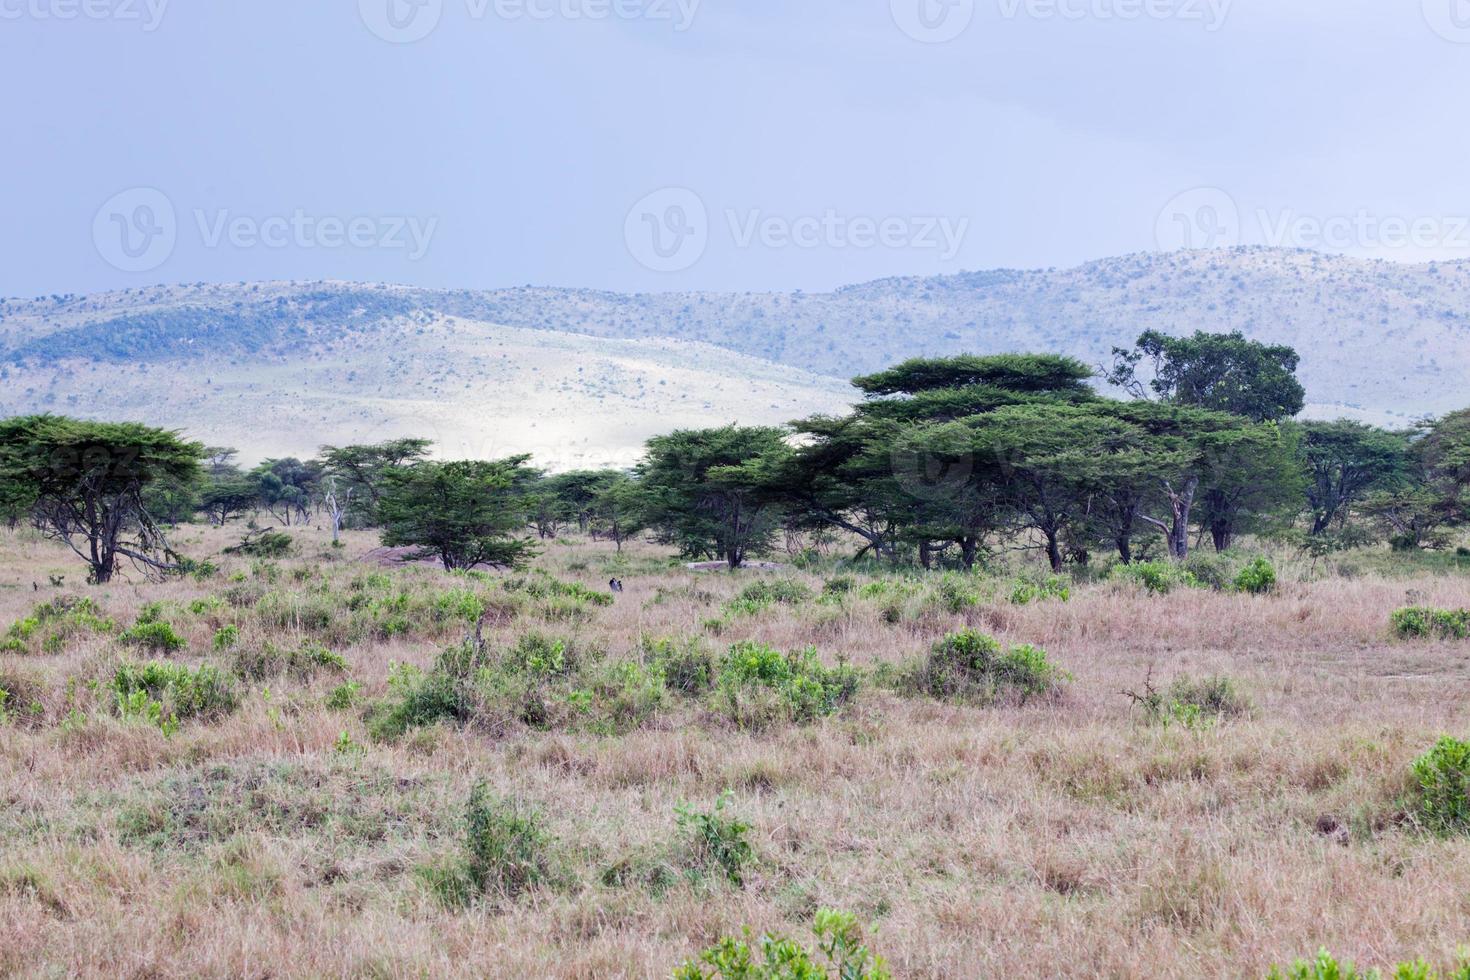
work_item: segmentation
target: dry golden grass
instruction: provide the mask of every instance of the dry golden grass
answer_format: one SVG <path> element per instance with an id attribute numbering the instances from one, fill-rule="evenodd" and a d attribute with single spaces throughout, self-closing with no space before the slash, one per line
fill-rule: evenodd
<path id="1" fill-rule="evenodd" d="M 106 693 L 88 690 L 127 654 L 111 636 L 80 637 L 58 654 L 0 655 L 0 676 L 43 707 L 0 728 L 0 975 L 659 977 L 715 939 L 746 927 L 803 936 L 817 907 L 843 907 L 877 926 L 876 947 L 902 977 L 1076 976 L 1243 977 L 1326 947 L 1366 965 L 1423 957 L 1446 964 L 1470 937 L 1470 840 L 1428 838 L 1396 819 L 1409 763 L 1443 734 L 1470 735 L 1470 643 L 1391 642 L 1387 616 L 1408 601 L 1470 607 L 1470 579 L 1428 576 L 1290 581 L 1270 598 L 1188 591 L 1153 598 L 1111 583 L 1079 585 L 1071 602 L 1012 606 L 1003 597 L 957 613 L 915 605 L 889 626 L 877 601 L 785 607 L 728 622 L 712 646 L 752 638 L 866 666 L 913 660 L 942 634 L 970 624 L 1011 643 L 1037 643 L 1076 676 L 1062 701 L 976 709 L 870 688 L 834 718 L 746 734 L 697 709 L 675 708 L 628 735 L 518 731 L 503 736 L 442 724 L 388 745 L 371 741 L 358 711 L 329 712 L 322 700 L 342 677 L 241 682 L 242 706 L 220 722 L 186 722 L 175 735 L 115 717 Z M 656 550 L 639 547 L 619 565 L 609 545 L 555 542 L 540 564 L 595 588 L 619 568 L 629 591 L 582 622 L 509 621 L 490 637 L 497 644 L 529 629 L 575 637 L 616 657 L 633 654 L 641 636 L 692 636 L 753 576 L 698 575 L 664 566 Z M 506 907 L 445 908 L 414 870 L 457 849 L 463 804 L 477 780 L 542 807 L 563 877 Z M 604 881 L 606 869 L 657 853 L 675 839 L 674 804 L 708 805 L 727 787 L 752 830 L 758 861 L 743 886 L 681 881 L 665 891 Z M 150 601 L 184 602 L 224 591 L 226 580 L 51 587 L 48 573 L 80 582 L 81 570 L 52 544 L 0 532 L 0 629 L 59 592 L 90 595 L 121 624 Z M 1252 699 L 1252 713 L 1200 731 L 1146 724 L 1121 691 L 1140 688 L 1151 670 L 1157 684 L 1181 675 L 1229 674 Z M 339 645 L 367 699 L 384 696 L 392 662 L 430 665 L 452 634 Z M 290 590 L 295 566 L 342 585 L 369 570 L 349 560 L 376 542 L 354 534 L 341 561 L 309 530 L 274 588 Z M 209 644 L 224 615 L 174 617 L 190 646 L 176 660 L 228 664 Z M 189 529 L 182 535 L 190 554 L 212 554 L 230 540 L 223 532 Z M 447 589 L 448 576 L 418 570 L 393 573 Z M 249 572 L 250 562 L 225 559 L 223 573 Z M 308 633 L 283 629 L 272 638 L 294 643 Z M 343 731 L 361 751 L 335 751 Z"/>

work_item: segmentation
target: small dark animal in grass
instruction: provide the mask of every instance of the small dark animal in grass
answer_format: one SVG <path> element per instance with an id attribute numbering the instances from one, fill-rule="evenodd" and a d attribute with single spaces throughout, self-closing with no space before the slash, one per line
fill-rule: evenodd
<path id="1" fill-rule="evenodd" d="M 621 594 L 624 590 L 623 583 L 618 579 L 615 578 L 609 581 L 609 590 L 615 594 Z"/>

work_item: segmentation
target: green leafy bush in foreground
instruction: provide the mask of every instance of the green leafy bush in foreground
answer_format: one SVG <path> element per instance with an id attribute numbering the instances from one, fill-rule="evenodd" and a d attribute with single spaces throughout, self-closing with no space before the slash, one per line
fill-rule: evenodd
<path id="1" fill-rule="evenodd" d="M 1324 948 L 1313 961 L 1301 960 L 1288 969 L 1274 968 L 1267 974 L 1267 980 L 1384 980 L 1384 975 L 1378 970 L 1359 970 L 1350 962 L 1339 962 Z M 1391 974 L 1392 980 L 1470 980 L 1470 962 L 1462 963 L 1450 973 L 1442 973 L 1422 960 L 1398 965 Z"/>
<path id="2" fill-rule="evenodd" d="M 751 825 L 725 813 L 734 796 L 728 789 L 716 802 L 714 809 L 708 812 L 698 812 L 685 803 L 676 807 L 676 817 L 679 828 L 684 832 L 693 851 L 696 866 L 708 870 L 718 869 L 733 885 L 742 886 L 744 868 L 754 860 L 754 851 L 748 837 Z"/>
<path id="3" fill-rule="evenodd" d="M 1248 564 L 1237 573 L 1234 580 L 1234 588 L 1238 591 L 1256 595 L 1266 594 L 1274 590 L 1277 583 L 1277 575 L 1274 565 L 1265 557 L 1258 557 Z"/>
<path id="4" fill-rule="evenodd" d="M 515 900 L 528 891 L 551 880 L 553 875 L 549 854 L 553 842 L 538 811 L 521 801 L 497 798 L 482 782 L 474 786 L 466 806 L 463 851 L 461 855 L 420 870 L 420 874 L 430 888 L 447 906 L 465 906 L 483 898 L 504 902 Z"/>
<path id="5" fill-rule="evenodd" d="M 1400 639 L 1425 638 L 1435 638 L 1447 640 L 1470 638 L 1470 609 L 1444 610 L 1423 607 L 1410 607 L 1397 610 L 1391 616 L 1392 632 Z"/>
<path id="6" fill-rule="evenodd" d="M 743 939 L 728 937 L 675 971 L 674 980 L 890 980 L 891 976 L 882 958 L 867 947 L 865 931 L 852 914 L 822 908 L 817 912 L 813 931 L 817 939 L 816 951 L 809 950 L 793 940 L 767 935 L 754 940 L 748 931 Z"/>
<path id="7" fill-rule="evenodd" d="M 30 615 L 12 624 L 0 640 L 0 653 L 26 654 L 35 652 L 60 653 L 72 637 L 87 633 L 109 633 L 115 629 L 115 623 L 104 617 L 93 599 L 83 597 L 59 596 L 54 599 L 36 606 Z"/>
<path id="8" fill-rule="evenodd" d="M 1432 832 L 1449 835 L 1470 833 L 1470 743 L 1445 736 L 1428 752 L 1413 763 L 1412 770 L 1415 783 L 1411 803 L 1413 814 L 1421 825 Z"/>
<path id="9" fill-rule="evenodd" d="M 206 664 L 192 670 L 180 664 L 155 661 L 140 665 L 125 663 L 117 666 L 112 683 L 119 714 L 126 718 L 138 717 L 156 723 L 166 731 L 176 728 L 178 722 L 192 718 L 215 719 L 232 712 L 238 704 L 237 696 L 227 676 L 216 667 Z"/>
<path id="10" fill-rule="evenodd" d="M 1024 702 L 1033 698 L 1057 693 L 1070 679 L 1070 675 L 1050 661 L 1045 651 L 1031 645 L 1020 645 L 1006 650 L 992 637 L 970 630 L 963 630 L 938 641 L 918 668 L 916 681 L 922 691 L 933 697 L 986 704 L 1007 699 Z"/>
<path id="11" fill-rule="evenodd" d="M 1138 562 L 1114 567 L 1110 575 L 1114 580 L 1136 584 L 1156 595 L 1166 595 L 1179 588 L 1198 588 L 1202 584 L 1194 574 L 1171 561 L 1158 560 L 1146 562 Z"/>
<path id="12" fill-rule="evenodd" d="M 751 641 L 733 645 L 719 666 L 715 697 L 716 707 L 740 728 L 758 728 L 777 722 L 806 723 L 833 713 L 856 694 L 860 683 L 858 672 L 846 665 L 828 669 L 821 663 L 813 647 L 797 653 L 784 654 L 768 646 Z"/>

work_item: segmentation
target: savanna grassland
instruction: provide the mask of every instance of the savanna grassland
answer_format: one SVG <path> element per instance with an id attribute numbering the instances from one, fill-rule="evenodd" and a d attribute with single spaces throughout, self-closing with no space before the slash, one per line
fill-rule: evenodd
<path id="1" fill-rule="evenodd" d="M 1394 638 L 1389 617 L 1402 606 L 1470 607 L 1470 561 L 1361 552 L 1314 565 L 1277 554 L 1280 581 L 1267 595 L 1180 584 L 1165 593 L 1096 574 L 1063 584 L 1020 566 L 984 575 L 894 575 L 821 561 L 791 572 L 692 573 L 652 545 L 553 540 L 528 573 L 452 575 L 428 566 L 385 568 L 359 560 L 378 540 L 355 532 L 336 550 L 320 532 L 297 530 L 294 554 L 274 559 L 222 555 L 239 533 L 185 526 L 175 542 L 217 569 L 184 579 L 88 586 L 71 556 L 26 530 L 0 534 L 0 687 L 9 692 L 0 729 L 0 973 L 24 976 L 664 976 L 726 934 L 775 932 L 807 942 L 817 909 L 845 909 L 873 930 L 868 941 L 897 977 L 1250 977 L 1325 948 L 1368 967 L 1421 958 L 1448 968 L 1470 936 L 1470 837 L 1436 834 L 1415 816 L 1411 764 L 1445 735 L 1470 736 L 1470 641 Z M 1228 582 L 1244 557 L 1198 571 Z"/>

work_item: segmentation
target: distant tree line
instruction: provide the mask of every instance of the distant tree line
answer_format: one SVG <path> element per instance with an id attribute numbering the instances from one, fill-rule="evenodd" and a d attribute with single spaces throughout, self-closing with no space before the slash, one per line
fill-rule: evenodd
<path id="1" fill-rule="evenodd" d="M 1443 548 L 1470 518 L 1470 409 L 1391 431 L 1355 421 L 1294 422 L 1306 402 L 1295 350 L 1250 342 L 1238 333 L 1172 337 L 1149 331 L 1101 374 L 1127 398 L 1105 398 L 1090 384 L 1099 372 L 1066 356 L 1036 354 L 916 359 L 853 381 L 864 399 L 845 415 L 812 417 L 784 427 L 727 427 L 675 432 L 649 440 L 642 462 L 632 469 L 547 473 L 525 456 L 491 461 L 435 461 L 427 439 L 325 448 L 314 459 L 273 458 L 245 470 L 230 447 L 207 447 L 146 426 L 35 416 L 0 421 L 0 515 L 12 525 L 26 519 L 88 561 L 93 581 L 106 582 L 123 559 L 151 573 L 167 574 L 187 564 L 166 544 L 165 528 L 183 521 L 269 520 L 284 527 L 381 528 L 383 541 L 457 568 L 523 565 L 541 542 L 572 530 L 616 543 L 647 534 L 690 560 L 718 560 L 734 568 L 786 541 L 852 540 L 858 557 L 896 564 L 973 567 L 1001 550 L 1036 550 L 1056 571 L 1111 551 L 1124 563 L 1163 554 L 1182 561 L 1196 547 L 1227 551 L 1242 535 L 1273 535 L 1319 552 L 1385 540 L 1402 550 Z"/>

